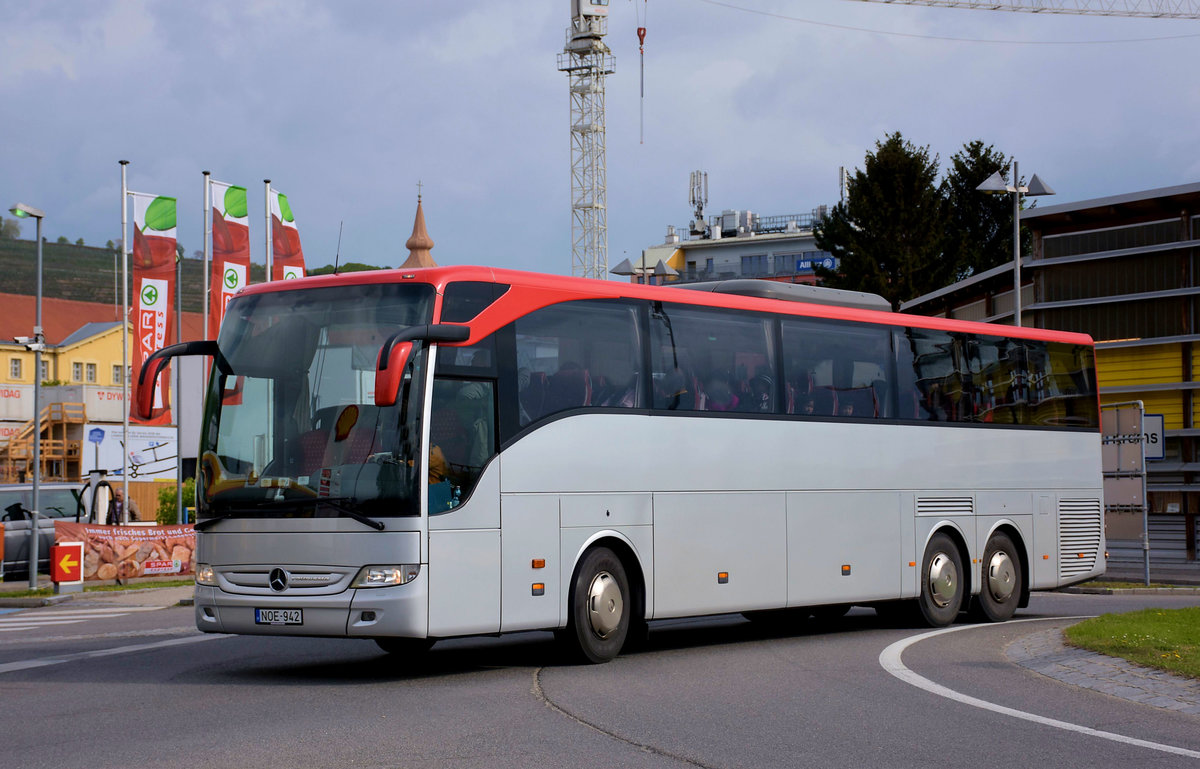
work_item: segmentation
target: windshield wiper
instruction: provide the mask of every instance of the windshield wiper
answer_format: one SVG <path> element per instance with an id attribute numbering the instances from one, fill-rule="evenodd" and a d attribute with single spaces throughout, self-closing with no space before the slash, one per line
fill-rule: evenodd
<path id="1" fill-rule="evenodd" d="M 237 507 L 223 514 L 197 522 L 194 527 L 196 531 L 204 531 L 220 521 L 239 517 L 247 513 L 253 514 L 274 508 L 299 508 L 311 504 L 319 506 L 324 505 L 332 508 L 343 515 L 380 531 L 385 530 L 385 524 L 360 513 L 351 505 L 355 502 L 353 497 L 321 497 L 317 498 L 265 500 Z"/>
<path id="2" fill-rule="evenodd" d="M 233 511 L 217 516 L 197 521 L 193 527 L 195 531 L 203 531 L 214 525 L 219 521 L 233 518 L 237 516 L 238 511 Z"/>
<path id="3" fill-rule="evenodd" d="M 385 530 L 385 524 L 360 513 L 354 506 L 355 501 L 353 497 L 320 497 L 313 499 L 291 499 L 269 500 L 257 503 L 253 506 L 257 509 L 276 507 L 301 506 L 312 503 L 318 506 L 326 505 L 334 509 L 343 515 L 380 531 Z"/>

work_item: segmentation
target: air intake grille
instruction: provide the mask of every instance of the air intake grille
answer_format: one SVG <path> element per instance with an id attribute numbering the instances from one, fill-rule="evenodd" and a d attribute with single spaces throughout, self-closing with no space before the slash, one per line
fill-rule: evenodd
<path id="1" fill-rule="evenodd" d="M 1096 499 L 1086 500 L 1060 500 L 1059 507 L 1060 544 L 1059 551 L 1059 579 L 1066 579 L 1090 572 L 1095 568 L 1099 554 L 1102 536 L 1102 518 L 1100 501 Z"/>
<path id="2" fill-rule="evenodd" d="M 968 496 L 960 497 L 918 497 L 916 501 L 916 515 L 921 516 L 946 516 L 969 515 L 974 514 L 973 498 Z"/>

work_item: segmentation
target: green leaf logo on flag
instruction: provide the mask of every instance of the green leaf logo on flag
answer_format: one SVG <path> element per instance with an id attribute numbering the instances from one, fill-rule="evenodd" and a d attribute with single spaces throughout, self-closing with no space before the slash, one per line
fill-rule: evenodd
<path id="1" fill-rule="evenodd" d="M 294 217 L 286 196 L 281 193 L 278 196 L 282 220 L 288 222 L 294 222 Z"/>
<path id="2" fill-rule="evenodd" d="M 145 229 L 160 231 L 168 231 L 176 227 L 176 199 L 172 197 L 159 196 L 154 199 L 146 210 Z"/>
<path id="3" fill-rule="evenodd" d="M 248 216 L 247 197 L 247 193 L 245 187 L 231 186 L 226 189 L 224 196 L 224 206 L 226 216 L 237 218 L 244 218 Z"/>
<path id="4" fill-rule="evenodd" d="M 224 274 L 224 283 L 230 290 L 238 286 L 238 275 L 236 271 L 232 269 L 227 269 Z"/>
<path id="5" fill-rule="evenodd" d="M 148 285 L 143 288 L 141 296 L 142 296 L 143 304 L 148 305 L 154 305 L 158 299 L 158 290 L 152 285 Z"/>

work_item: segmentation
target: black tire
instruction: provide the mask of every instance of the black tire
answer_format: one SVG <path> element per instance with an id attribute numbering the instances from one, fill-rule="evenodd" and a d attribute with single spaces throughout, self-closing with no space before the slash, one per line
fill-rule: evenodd
<path id="1" fill-rule="evenodd" d="M 964 573 L 961 554 L 952 539 L 944 533 L 938 533 L 931 538 L 924 554 L 920 576 L 920 592 L 917 603 L 921 619 L 930 627 L 944 627 L 953 623 L 962 608 L 964 599 Z"/>
<path id="2" fill-rule="evenodd" d="M 576 569 L 570 591 L 570 616 L 566 631 L 560 636 L 572 644 L 579 660 L 593 663 L 603 663 L 611 660 L 619 654 L 626 641 L 631 625 L 632 598 L 625 569 L 619 558 L 609 548 L 597 547 L 586 553 Z"/>
<path id="3" fill-rule="evenodd" d="M 373 640 L 385 652 L 400 658 L 419 658 L 424 656 L 434 644 L 434 639 L 424 638 L 389 637 L 378 637 Z"/>
<path id="4" fill-rule="evenodd" d="M 981 564 L 981 581 L 980 592 L 973 605 L 972 616 L 977 619 L 992 622 L 1001 622 L 1011 618 L 1019 604 L 1023 587 L 1021 559 L 1011 538 L 1003 532 L 998 532 L 989 537 Z"/>

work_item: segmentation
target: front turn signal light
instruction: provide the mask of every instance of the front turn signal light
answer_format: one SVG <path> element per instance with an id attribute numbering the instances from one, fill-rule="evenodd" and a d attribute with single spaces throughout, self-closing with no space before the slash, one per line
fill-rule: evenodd
<path id="1" fill-rule="evenodd" d="M 354 588 L 369 588 L 402 585 L 415 580 L 420 571 L 420 564 L 403 564 L 399 565 L 388 565 L 366 566 L 361 569 L 355 577 L 350 586 Z"/>

